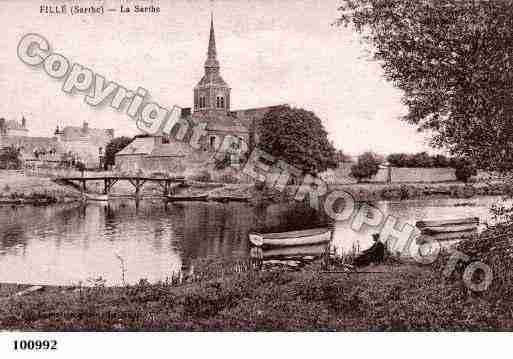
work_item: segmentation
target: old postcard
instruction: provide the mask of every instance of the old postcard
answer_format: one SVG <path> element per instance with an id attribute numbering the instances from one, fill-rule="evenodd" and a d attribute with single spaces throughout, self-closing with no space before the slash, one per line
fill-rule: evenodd
<path id="1" fill-rule="evenodd" d="M 0 40 L 0 83 L 3 95 L 0 110 L 0 329 L 10 335 L 4 345 L 11 353 L 59 352 L 67 340 L 56 332 L 232 332 L 452 332 L 509 331 L 513 328 L 512 283 L 513 217 L 511 172 L 513 168 L 513 0 L 303 0 L 266 1 L 262 0 L 84 0 L 0 1 L 0 18 L 5 30 Z"/>

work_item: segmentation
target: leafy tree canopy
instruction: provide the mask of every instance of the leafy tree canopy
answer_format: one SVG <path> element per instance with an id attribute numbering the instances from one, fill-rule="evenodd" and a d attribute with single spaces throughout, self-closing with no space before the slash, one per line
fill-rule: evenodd
<path id="1" fill-rule="evenodd" d="M 260 131 L 259 147 L 264 151 L 307 173 L 315 174 L 324 171 L 328 168 L 332 168 L 336 167 L 336 151 L 331 142 L 328 140 L 327 133 L 320 120 L 313 112 L 297 108 L 292 108 L 288 106 L 281 106 L 271 110 L 265 114 L 260 124 Z"/>
<path id="2" fill-rule="evenodd" d="M 0 150 L 0 169 L 20 169 L 22 165 L 22 161 L 20 157 L 20 150 L 14 146 L 10 146 Z"/>
<path id="3" fill-rule="evenodd" d="M 512 86 L 513 82 L 513 0 L 344 0 L 340 8 L 339 24 L 353 27 L 370 43 L 373 56 L 383 66 L 385 77 L 404 92 L 403 100 L 409 111 L 404 120 L 417 126 L 419 130 L 432 132 L 432 145 L 447 148 L 453 155 L 470 158 L 485 168 L 504 171 L 513 169 L 513 127 L 510 122 L 513 116 Z"/>
<path id="4" fill-rule="evenodd" d="M 370 152 L 365 152 L 359 156 L 356 164 L 351 167 L 351 175 L 359 182 L 364 179 L 368 179 L 377 174 L 379 170 L 380 156 L 374 153 Z"/>
<path id="5" fill-rule="evenodd" d="M 120 137 L 117 137 L 111 140 L 107 145 L 105 151 L 105 166 L 112 165 L 116 164 L 115 163 L 115 154 L 121 150 L 129 144 L 132 140 L 131 138 L 124 136 Z"/>
<path id="6" fill-rule="evenodd" d="M 451 160 L 442 154 L 438 154 L 434 156 L 432 156 L 425 152 L 420 152 L 415 154 L 401 153 L 394 153 L 387 156 L 387 160 L 390 165 L 394 167 L 419 167 L 423 168 L 438 167 L 451 167 Z"/>

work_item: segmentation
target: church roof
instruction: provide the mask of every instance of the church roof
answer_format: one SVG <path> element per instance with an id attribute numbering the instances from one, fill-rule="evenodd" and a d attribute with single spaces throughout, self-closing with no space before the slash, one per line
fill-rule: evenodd
<path id="1" fill-rule="evenodd" d="M 219 131 L 230 132 L 245 133 L 249 132 L 247 127 L 246 127 L 235 117 L 225 113 L 222 111 L 209 111 L 205 112 L 194 112 L 191 119 L 195 124 L 200 123 L 207 123 L 206 130 Z"/>
<path id="2" fill-rule="evenodd" d="M 246 109 L 234 110 L 229 113 L 236 118 L 240 123 L 250 129 L 253 121 L 257 122 L 261 120 L 265 114 L 269 111 L 287 105 L 283 104 L 281 105 L 276 105 L 263 107 L 253 108 Z"/>

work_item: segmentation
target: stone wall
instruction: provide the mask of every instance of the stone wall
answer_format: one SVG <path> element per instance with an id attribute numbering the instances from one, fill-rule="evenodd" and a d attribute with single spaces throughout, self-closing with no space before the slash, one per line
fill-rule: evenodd
<path id="1" fill-rule="evenodd" d="M 413 182 L 433 182 L 454 181 L 456 180 L 454 168 L 401 168 L 391 167 L 391 175 L 392 183 Z M 358 182 L 350 175 L 352 163 L 343 163 L 339 168 L 326 171 L 322 176 L 325 181 L 331 184 L 350 184 Z M 380 168 L 377 174 L 370 179 L 365 181 L 374 183 L 387 182 L 388 172 L 388 168 Z"/>

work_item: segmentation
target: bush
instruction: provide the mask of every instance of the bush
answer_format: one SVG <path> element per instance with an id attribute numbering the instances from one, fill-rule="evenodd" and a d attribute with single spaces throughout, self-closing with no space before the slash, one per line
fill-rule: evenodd
<path id="1" fill-rule="evenodd" d="M 457 179 L 457 180 L 467 183 L 470 178 L 471 177 L 477 175 L 477 170 L 475 166 L 471 163 L 468 161 L 464 160 L 460 160 L 455 163 L 455 175 Z"/>
<path id="2" fill-rule="evenodd" d="M 379 163 L 374 154 L 370 152 L 366 152 L 358 157 L 357 163 L 351 167 L 351 175 L 359 182 L 364 179 L 368 179 L 377 174 L 379 167 Z"/>
<path id="3" fill-rule="evenodd" d="M 407 167 L 426 168 L 437 167 L 442 168 L 446 168 L 451 166 L 450 160 L 446 156 L 439 154 L 440 155 L 431 156 L 425 152 L 421 152 L 415 154 L 397 153 L 391 154 L 387 156 L 387 160 L 390 165 L 394 167 Z"/>
<path id="4" fill-rule="evenodd" d="M 13 146 L 11 146 L 0 150 L 0 169 L 20 169 L 22 165 L 22 161 L 20 157 L 20 150 Z"/>

